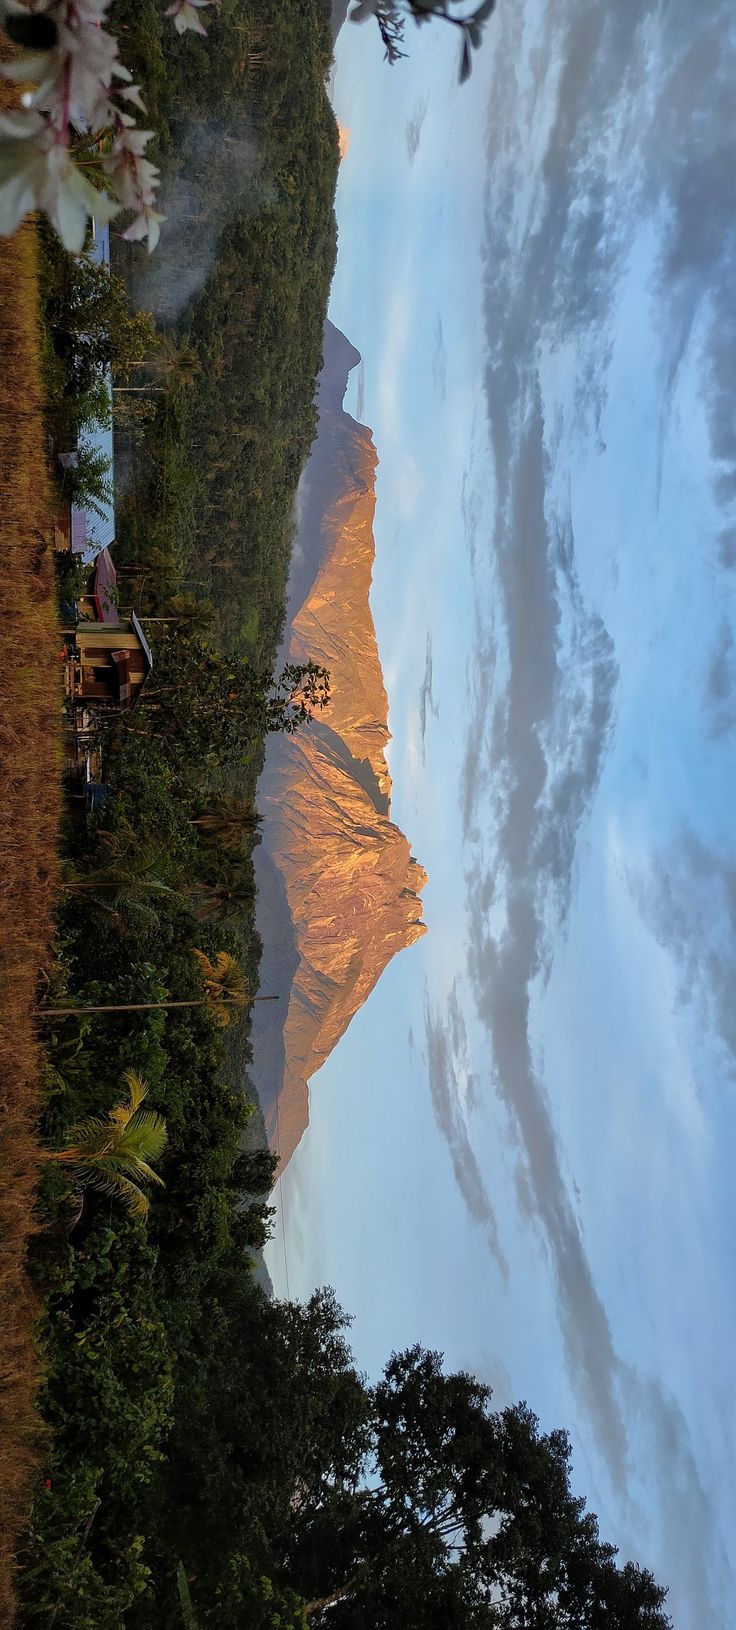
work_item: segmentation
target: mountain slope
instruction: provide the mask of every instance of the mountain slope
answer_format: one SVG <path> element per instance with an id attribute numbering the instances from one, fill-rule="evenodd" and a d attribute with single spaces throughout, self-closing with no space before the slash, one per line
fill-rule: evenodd
<path id="1" fill-rule="evenodd" d="M 259 1005 L 254 1016 L 254 1074 L 272 1143 L 286 1164 L 308 1123 L 308 1080 L 323 1064 L 393 956 L 424 933 L 419 895 L 427 876 L 411 854 L 408 840 L 390 819 L 391 781 L 386 760 L 388 706 L 369 601 L 374 554 L 373 526 L 377 456 L 370 432 L 341 408 L 349 372 L 360 356 L 329 323 L 325 333 L 325 362 L 319 389 L 319 433 L 300 488 L 300 517 L 290 583 L 285 651 L 291 661 L 315 660 L 330 669 L 333 697 L 327 715 L 292 737 L 270 743 L 258 796 L 264 820 L 264 841 L 257 853 L 263 989 L 281 995 L 282 1003 Z"/>

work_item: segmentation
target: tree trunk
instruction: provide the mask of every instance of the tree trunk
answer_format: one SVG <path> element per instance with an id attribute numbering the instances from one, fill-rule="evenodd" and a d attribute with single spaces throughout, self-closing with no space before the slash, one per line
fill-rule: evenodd
<path id="1" fill-rule="evenodd" d="M 348 1596 L 358 1581 L 358 1577 L 356 1576 L 331 1594 L 320 1598 L 314 1599 L 304 1605 L 304 1613 L 308 1618 L 328 1607 L 330 1607 Z"/>
<path id="2" fill-rule="evenodd" d="M 31 1017 L 66 1016 L 85 1013 L 128 1012 L 177 1008 L 189 1008 L 207 1005 L 217 1005 L 206 998 L 122 1004 L 105 1004 L 90 1006 L 50 1007 L 31 1011 Z M 278 995 L 262 995 L 246 998 L 246 1002 L 273 1001 L 280 999 Z M 239 1005 L 225 1002 L 226 1006 Z"/>

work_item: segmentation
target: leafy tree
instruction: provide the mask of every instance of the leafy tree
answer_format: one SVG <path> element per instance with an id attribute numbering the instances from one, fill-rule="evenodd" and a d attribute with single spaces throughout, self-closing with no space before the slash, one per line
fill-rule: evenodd
<path id="1" fill-rule="evenodd" d="M 59 255 L 56 263 L 56 278 L 46 297 L 45 310 L 55 351 L 68 369 L 70 391 L 77 393 L 89 391 L 106 368 L 111 367 L 114 373 L 124 376 L 141 363 L 155 344 L 155 327 L 149 314 L 141 311 L 131 312 L 124 281 L 106 267 L 92 262 L 86 255 Z"/>
<path id="2" fill-rule="evenodd" d="M 277 731 L 292 733 L 329 704 L 330 685 L 327 670 L 313 662 L 286 665 L 278 676 L 258 670 L 245 658 L 224 656 L 192 635 L 163 630 L 156 646 L 156 683 L 147 685 L 138 708 L 144 710 L 149 730 L 165 740 L 175 737 L 177 752 L 199 753 L 228 763 L 248 755 L 255 736 Z"/>
<path id="3" fill-rule="evenodd" d="M 96 448 L 82 436 L 77 445 L 75 461 L 64 469 L 64 486 L 72 502 L 81 508 L 88 508 L 103 519 L 106 513 L 105 507 L 112 501 L 112 489 L 110 461 L 102 450 Z"/>
<path id="4" fill-rule="evenodd" d="M 425 1630 L 429 1626 L 467 1630 L 645 1630 L 663 1630 L 670 1623 L 663 1609 L 665 1592 L 646 1571 L 629 1564 L 618 1568 L 615 1548 L 600 1540 L 596 1518 L 570 1490 L 570 1444 L 564 1431 L 542 1435 L 536 1418 L 525 1404 L 493 1414 L 489 1389 L 467 1374 L 444 1375 L 440 1355 L 416 1347 L 392 1357 L 379 1384 L 370 1392 L 370 1444 L 356 1488 L 335 1482 L 300 1500 L 283 1556 L 289 1578 L 304 1594 L 311 1623 L 339 1630 Z"/>
<path id="5" fill-rule="evenodd" d="M 48 1160 L 70 1168 L 79 1182 L 122 1201 L 133 1216 L 146 1217 L 150 1203 L 140 1184 L 163 1182 L 150 1164 L 160 1158 L 167 1141 L 166 1127 L 162 1117 L 153 1110 L 143 1108 L 148 1087 L 134 1071 L 127 1071 L 124 1076 L 128 1089 L 127 1101 L 117 1104 L 106 1117 L 91 1116 L 72 1128 L 70 1135 L 75 1141 L 61 1150 L 46 1152 Z"/>

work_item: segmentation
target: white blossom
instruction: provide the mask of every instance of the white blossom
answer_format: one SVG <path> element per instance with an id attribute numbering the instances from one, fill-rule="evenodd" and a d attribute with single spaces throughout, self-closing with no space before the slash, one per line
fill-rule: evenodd
<path id="1" fill-rule="evenodd" d="M 104 27 L 111 0 L 37 0 L 32 9 L 13 0 L 2 0 L 8 9 L 47 18 L 46 36 L 57 41 L 41 50 L 22 49 L 0 67 L 0 74 L 24 87 L 19 112 L 0 117 L 0 234 L 10 234 L 29 210 L 42 209 L 48 214 L 67 249 L 77 251 L 83 246 L 88 216 L 107 221 L 123 207 L 135 216 L 123 235 L 128 241 L 148 240 L 149 251 L 157 244 L 163 216 L 153 208 L 159 183 L 159 169 L 144 156 L 152 132 L 137 128 L 128 108 L 146 112 L 140 89 L 119 59 L 117 40 Z M 101 162 L 115 197 L 97 191 L 74 161 L 71 150 L 87 132 L 112 132 L 112 147 Z M 220 0 L 175 0 L 167 11 L 180 35 L 187 29 L 206 34 L 199 12 L 210 4 L 219 10 Z"/>
<path id="2" fill-rule="evenodd" d="M 197 12 L 202 9 L 213 4 L 219 11 L 219 0 L 175 0 L 167 9 L 165 15 L 172 17 L 175 29 L 181 34 L 188 30 L 206 36 L 207 31 Z"/>
<path id="3" fill-rule="evenodd" d="M 106 194 L 97 191 L 74 163 L 64 142 L 54 140 L 53 126 L 34 110 L 0 116 L 0 234 L 10 235 L 28 212 L 39 208 L 47 214 L 66 247 L 73 252 L 81 251 L 84 243 L 89 215 L 94 214 L 99 221 L 107 222 L 118 213 L 120 206 Z"/>
<path id="4" fill-rule="evenodd" d="M 165 216 L 147 206 L 123 232 L 122 236 L 125 241 L 141 241 L 147 239 L 149 253 L 155 249 L 158 243 L 160 235 L 160 223 L 165 220 Z"/>

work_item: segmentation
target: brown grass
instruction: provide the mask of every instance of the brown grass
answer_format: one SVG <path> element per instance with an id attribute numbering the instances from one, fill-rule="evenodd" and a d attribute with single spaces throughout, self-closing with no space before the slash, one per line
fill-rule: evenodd
<path id="1" fill-rule="evenodd" d="M 48 957 L 57 858 L 61 693 L 51 548 L 48 542 L 51 516 L 39 369 L 36 246 L 33 226 L 25 226 L 10 240 L 0 239 L 0 1628 L 13 1624 L 14 1545 L 26 1515 L 38 1447 L 38 1422 L 33 1409 L 39 1371 L 33 1336 L 35 1306 L 23 1265 L 27 1242 L 34 1223 L 34 1192 L 38 1174 L 38 1150 L 34 1135 L 40 1056 L 30 1015 L 40 969 Z"/>

